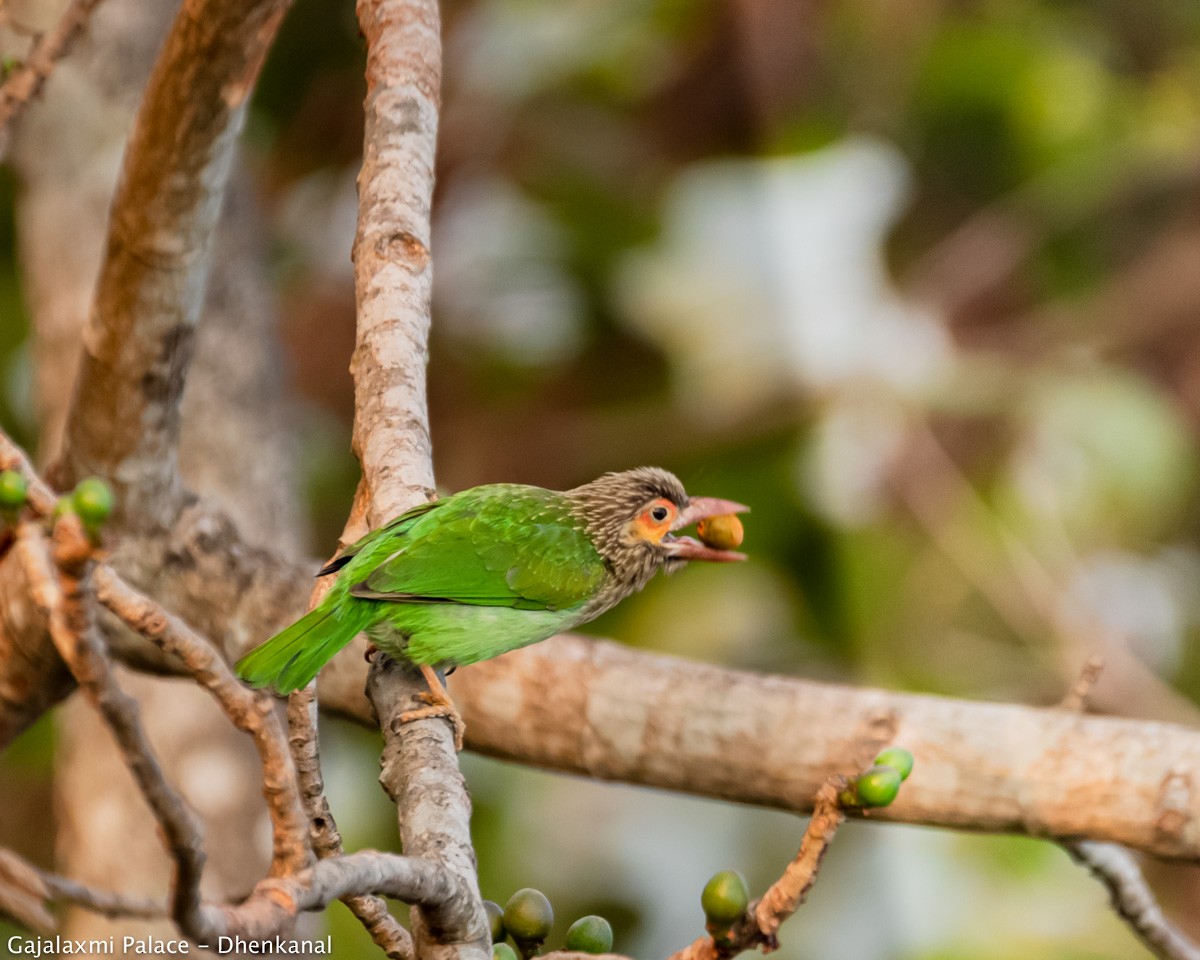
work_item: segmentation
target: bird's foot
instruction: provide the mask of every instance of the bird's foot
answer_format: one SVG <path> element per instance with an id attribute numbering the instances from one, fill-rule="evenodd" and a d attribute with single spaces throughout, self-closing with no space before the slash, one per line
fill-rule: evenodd
<path id="1" fill-rule="evenodd" d="M 380 649 L 372 642 L 368 642 L 363 655 L 365 661 L 369 664 L 373 663 L 374 660 Z"/>
<path id="2" fill-rule="evenodd" d="M 462 751 L 464 743 L 465 725 L 458 711 L 432 667 L 421 665 L 421 670 L 429 686 L 429 691 L 418 693 L 417 698 L 428 704 L 423 707 L 401 713 L 398 719 L 402 724 L 417 720 L 444 717 L 450 720 L 454 730 L 455 744 L 456 751 Z"/>

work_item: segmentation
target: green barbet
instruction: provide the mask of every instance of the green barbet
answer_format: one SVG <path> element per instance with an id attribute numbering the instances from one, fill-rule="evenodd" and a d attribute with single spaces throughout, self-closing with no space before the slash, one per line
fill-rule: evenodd
<path id="1" fill-rule="evenodd" d="M 595 618 L 647 583 L 660 569 L 670 572 L 692 560 L 735 561 L 745 555 L 709 546 L 675 532 L 706 518 L 749 510 L 728 500 L 688 496 L 680 480 L 664 469 L 645 467 L 605 476 L 564 493 L 517 484 L 486 484 L 413 508 L 339 552 L 317 575 L 339 574 L 330 591 L 315 609 L 246 655 L 236 666 L 240 676 L 254 686 L 270 686 L 283 695 L 305 686 L 329 660 L 361 631 L 386 655 L 418 665 L 429 684 L 428 707 L 402 714 L 403 721 L 439 716 L 451 717 L 460 740 L 462 725 L 435 671 L 474 663 L 541 640 Z"/>

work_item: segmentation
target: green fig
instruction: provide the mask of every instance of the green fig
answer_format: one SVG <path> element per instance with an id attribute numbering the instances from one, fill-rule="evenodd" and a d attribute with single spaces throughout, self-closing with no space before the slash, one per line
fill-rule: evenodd
<path id="1" fill-rule="evenodd" d="M 16 511 L 25 505 L 27 494 L 27 483 L 23 475 L 13 470 L 5 470 L 0 473 L 0 509 Z"/>
<path id="2" fill-rule="evenodd" d="M 857 778 L 855 789 L 859 805 L 866 807 L 880 807 L 889 805 L 897 796 L 903 779 L 899 771 L 890 766 L 874 766 Z"/>
<path id="3" fill-rule="evenodd" d="M 597 915 L 590 915 L 581 918 L 573 923 L 567 931 L 564 947 L 567 951 L 600 954 L 611 952 L 613 942 L 613 934 L 611 926 L 606 919 Z"/>
<path id="4" fill-rule="evenodd" d="M 908 780 L 914 765 L 913 753 L 902 747 L 893 746 L 886 749 L 877 756 L 874 761 L 875 766 L 890 766 L 900 774 L 902 780 Z"/>
<path id="5" fill-rule="evenodd" d="M 76 487 L 72 495 L 74 510 L 87 526 L 95 528 L 102 524 L 111 514 L 114 504 L 113 494 L 108 484 L 98 477 L 90 477 L 81 481 Z"/>
<path id="6" fill-rule="evenodd" d="M 498 903 L 484 899 L 483 904 L 489 923 L 491 940 L 494 944 L 503 942 L 508 934 L 503 919 L 503 909 Z"/>
<path id="7" fill-rule="evenodd" d="M 727 927 L 742 917 L 749 903 L 749 891 L 744 877 L 737 870 L 725 870 L 716 874 L 708 881 L 702 893 L 701 902 L 709 924 L 719 927 Z"/>
<path id="8" fill-rule="evenodd" d="M 512 895 L 503 909 L 503 921 L 505 927 L 524 955 L 530 955 L 543 942 L 550 932 L 554 919 L 553 909 L 547 897 L 538 890 L 531 888 L 523 888 Z"/>

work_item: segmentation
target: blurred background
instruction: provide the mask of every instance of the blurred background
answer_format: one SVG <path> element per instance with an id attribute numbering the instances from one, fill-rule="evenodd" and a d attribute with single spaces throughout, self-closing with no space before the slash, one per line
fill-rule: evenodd
<path id="1" fill-rule="evenodd" d="M 990 700 L 1054 704 L 1092 653 L 1106 662 L 1093 709 L 1194 724 L 1200 716 L 1200 510 L 1200 7 L 1172 2 L 857 0 L 455 0 L 444 5 L 445 70 L 434 237 L 435 296 L 429 384 L 437 477 L 446 490 L 505 479 L 561 488 L 644 462 L 672 468 L 692 491 L 748 502 L 747 565 L 696 569 L 656 583 L 588 629 L 633 645 L 753 670 Z M 358 473 L 349 449 L 354 308 L 351 260 L 362 131 L 363 47 L 350 3 L 297 0 L 265 72 L 245 137 L 244 154 L 265 218 L 311 530 L 310 554 L 327 555 L 340 532 Z M 582 913 L 601 912 L 614 923 L 618 952 L 663 957 L 702 932 L 699 890 L 716 869 L 741 868 L 757 895 L 795 852 L 804 822 L 788 815 L 549 775 L 464 754 L 485 896 L 503 903 L 517 887 L 538 886 L 554 901 L 561 930 Z M 837 838 L 809 904 L 784 928 L 781 958 L 1140 958 L 1148 955 L 1109 912 L 1103 890 L 1051 844 L 855 822 Z M 349 846 L 395 846 L 394 811 L 376 785 L 377 736 L 330 721 L 323 730 L 329 794 Z M 21 178 L 6 174 L 0 223 L 0 419 L 28 444 L 37 438 L 22 280 L 12 226 Z M 29 836 L 48 804 L 56 734 L 47 720 L 0 758 L 0 837 L 45 858 L 50 845 Z M 1166 909 L 1200 937 L 1200 871 L 1147 864 Z M 349 914 L 338 904 L 328 914 L 343 958 L 375 954 Z"/>

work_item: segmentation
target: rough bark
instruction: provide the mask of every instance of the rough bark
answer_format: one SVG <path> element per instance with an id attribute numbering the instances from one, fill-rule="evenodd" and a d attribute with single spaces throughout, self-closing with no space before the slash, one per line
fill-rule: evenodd
<path id="1" fill-rule="evenodd" d="M 43 457 L 56 453 L 79 355 L 80 335 L 104 248 L 104 229 L 122 147 L 155 52 L 172 13 L 171 4 L 137 4 L 114 0 L 100 9 L 87 38 L 52 78 L 45 101 L 31 110 L 21 127 L 16 156 L 25 184 L 19 207 L 19 232 L 30 306 L 36 323 L 35 353 Z M 250 192 L 236 179 L 218 233 L 203 326 L 197 337 L 195 367 L 184 396 L 180 467 L 186 483 L 222 500 L 239 524 L 239 536 L 291 552 L 304 537 L 295 490 L 294 456 L 288 445 L 274 337 L 275 313 L 261 259 L 264 244 Z M 172 782 L 180 783 L 209 823 L 208 847 L 213 859 L 205 878 L 205 893 L 221 898 L 244 890 L 264 868 L 269 850 L 245 838 L 261 836 L 264 817 L 256 759 L 243 738 L 191 683 L 122 675 L 122 682 L 134 696 Z M 151 821 L 107 734 L 82 704 L 72 703 L 64 710 L 56 789 L 61 869 L 99 888 L 157 893 L 168 883 L 167 864 Z M 259 570 L 264 555 L 222 539 L 234 529 L 207 506 L 191 502 L 173 531 L 117 537 L 113 562 L 154 593 L 211 604 L 209 585 L 224 582 L 221 616 L 283 616 L 282 607 L 303 597 L 303 584 L 284 602 L 256 593 L 257 576 L 243 573 L 247 562 Z M 64 929 L 69 936 L 96 937 L 115 932 L 170 936 L 174 929 L 166 920 L 110 921 L 89 911 L 71 910 Z M 137 662 L 162 666 L 152 647 L 114 631 Z M 214 567 L 193 562 L 206 549 L 230 547 L 236 579 L 229 580 L 229 555 Z M 259 625 L 219 633 L 244 647 L 263 636 Z M 203 275 L 201 258 L 193 256 L 176 273 L 187 272 Z M 46 637 L 43 631 L 25 630 L 22 641 Z M 201 187 L 220 195 L 210 176 Z M 60 695 L 68 690 L 45 684 L 44 690 Z"/>
<path id="2" fill-rule="evenodd" d="M 364 159 L 359 178 L 359 218 L 354 250 L 358 337 L 352 367 L 355 383 L 354 447 L 362 468 L 362 480 L 342 539 L 349 539 L 434 495 L 425 377 L 431 301 L 430 223 L 441 67 L 438 6 L 436 0 L 358 0 L 357 13 L 367 46 Z M 412 933 L 417 956 L 425 960 L 481 960 L 488 955 L 488 927 L 479 894 L 475 856 L 470 835 L 470 800 L 458 768 L 453 734 L 443 718 L 401 723 L 400 719 L 419 687 L 411 671 L 379 659 L 369 675 L 367 693 L 386 738 L 380 781 L 397 806 L 403 850 L 449 869 L 470 893 L 469 910 L 452 925 L 422 908 L 412 911 Z"/>
<path id="3" fill-rule="evenodd" d="M 834 774 L 852 774 L 884 745 L 898 743 L 913 751 L 918 767 L 897 801 L 871 818 L 992 832 L 1011 832 L 1058 839 L 1090 837 L 1173 858 L 1200 859 L 1200 731 L 1170 724 L 1081 715 L 1065 711 L 842 687 L 783 677 L 749 674 L 565 636 L 457 672 L 455 690 L 467 723 L 469 745 L 480 752 L 568 772 L 808 813 L 820 784 Z"/>
<path id="4" fill-rule="evenodd" d="M 66 429 L 67 442 L 60 477 L 67 483 L 93 472 L 110 479 L 117 497 L 117 518 L 127 527 L 145 529 L 171 523 L 177 510 L 180 487 L 177 456 L 181 393 L 192 354 L 195 329 L 203 303 L 211 243 L 249 95 L 289 0 L 260 0 L 247 4 L 218 0 L 187 0 L 152 71 L 127 149 L 110 216 L 108 238 L 92 309 L 83 333 L 84 352 Z"/>

